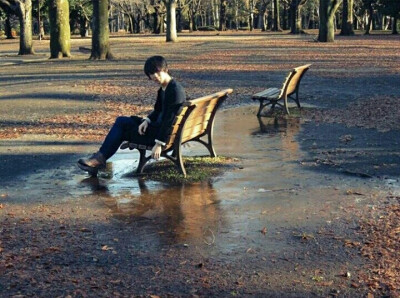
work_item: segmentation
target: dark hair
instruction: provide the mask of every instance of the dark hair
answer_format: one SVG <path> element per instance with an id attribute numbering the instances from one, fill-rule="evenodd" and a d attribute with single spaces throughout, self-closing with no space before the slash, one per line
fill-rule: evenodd
<path id="1" fill-rule="evenodd" d="M 152 56 L 146 60 L 144 67 L 144 71 L 146 75 L 150 78 L 150 75 L 154 74 L 161 71 L 168 72 L 168 67 L 167 62 L 164 57 L 160 56 Z"/>

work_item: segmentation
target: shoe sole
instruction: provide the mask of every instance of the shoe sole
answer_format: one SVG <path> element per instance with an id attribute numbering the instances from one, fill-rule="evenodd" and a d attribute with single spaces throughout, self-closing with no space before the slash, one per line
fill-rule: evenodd
<path id="1" fill-rule="evenodd" d="M 80 169 L 85 171 L 89 173 L 90 175 L 94 177 L 97 176 L 98 172 L 98 168 L 91 167 L 84 164 L 79 161 L 78 160 L 77 164 Z"/>

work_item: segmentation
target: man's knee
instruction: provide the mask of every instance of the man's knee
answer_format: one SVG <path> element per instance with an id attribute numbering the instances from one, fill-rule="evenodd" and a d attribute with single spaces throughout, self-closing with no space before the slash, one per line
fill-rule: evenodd
<path id="1" fill-rule="evenodd" d="M 129 120 L 129 117 L 121 116 L 120 116 L 116 118 L 115 123 L 116 126 L 121 126 L 121 127 L 127 124 Z"/>

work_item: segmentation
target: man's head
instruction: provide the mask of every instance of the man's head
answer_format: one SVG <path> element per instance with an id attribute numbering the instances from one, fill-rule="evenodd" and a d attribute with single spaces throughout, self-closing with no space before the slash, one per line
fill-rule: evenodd
<path id="1" fill-rule="evenodd" d="M 168 67 L 167 62 L 164 57 L 160 56 L 152 56 L 146 60 L 144 67 L 144 71 L 147 76 L 148 76 L 150 80 L 152 78 L 150 76 L 155 74 L 156 73 L 163 72 L 168 73 Z"/>

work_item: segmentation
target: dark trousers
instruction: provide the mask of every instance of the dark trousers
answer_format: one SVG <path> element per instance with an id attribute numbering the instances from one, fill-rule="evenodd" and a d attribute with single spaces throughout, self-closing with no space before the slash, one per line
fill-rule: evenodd
<path id="1" fill-rule="evenodd" d="M 127 117 L 122 116 L 117 118 L 114 124 L 105 139 L 99 151 L 101 152 L 106 160 L 112 156 L 116 152 L 123 141 L 127 141 L 140 144 L 147 145 L 151 146 L 155 144 L 155 139 L 158 131 L 158 127 L 156 127 L 151 124 L 150 123 L 147 129 L 145 135 L 139 135 L 138 130 L 139 125 L 143 122 L 143 118 L 135 116 Z"/>

